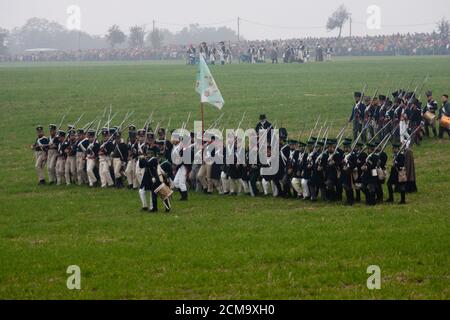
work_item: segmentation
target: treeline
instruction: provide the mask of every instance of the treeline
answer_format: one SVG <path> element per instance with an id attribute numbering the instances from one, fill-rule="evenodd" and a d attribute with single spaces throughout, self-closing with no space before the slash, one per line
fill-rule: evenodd
<path id="1" fill-rule="evenodd" d="M 192 24 L 177 32 L 172 32 L 166 29 L 162 29 L 156 28 L 148 31 L 145 26 L 134 26 L 127 30 L 122 30 L 118 25 L 114 25 L 109 28 L 106 34 L 102 35 L 92 35 L 85 32 L 71 31 L 58 23 L 41 18 L 31 18 L 23 26 L 8 30 L 0 28 L 0 54 L 5 54 L 9 53 L 13 54 L 20 53 L 28 49 L 43 48 L 49 48 L 63 50 L 81 50 L 105 48 L 136 48 L 151 47 L 157 49 L 168 45 L 197 44 L 203 41 L 209 42 L 232 41 L 238 37 L 235 31 L 227 27 L 202 27 L 197 24 Z"/>

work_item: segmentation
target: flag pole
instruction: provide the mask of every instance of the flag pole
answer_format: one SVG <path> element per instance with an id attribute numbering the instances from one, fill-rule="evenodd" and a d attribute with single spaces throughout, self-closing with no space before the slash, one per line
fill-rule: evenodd
<path id="1" fill-rule="evenodd" d="M 203 163 L 203 154 L 204 138 L 204 103 L 202 102 L 200 103 L 201 111 L 201 116 L 202 128 L 201 139 L 202 161 Z"/>

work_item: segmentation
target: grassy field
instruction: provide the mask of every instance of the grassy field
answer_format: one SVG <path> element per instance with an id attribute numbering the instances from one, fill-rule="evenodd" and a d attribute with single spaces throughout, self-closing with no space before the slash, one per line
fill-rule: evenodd
<path id="1" fill-rule="evenodd" d="M 172 214 L 142 214 L 137 192 L 126 190 L 92 190 L 85 187 L 38 187 L 30 145 L 34 140 L 34 125 L 57 122 L 68 107 L 73 106 L 69 121 L 86 111 L 86 122 L 111 104 L 116 111 L 136 110 L 136 125 L 141 126 L 152 109 L 159 120 L 172 118 L 172 126 L 179 126 L 191 110 L 193 118 L 199 119 L 198 96 L 193 89 L 196 69 L 181 64 L 123 63 L 0 64 L 0 298 L 5 299 L 61 299 L 139 298 L 226 299 L 413 299 L 450 299 L 450 221 L 449 216 L 450 140 L 428 140 L 414 150 L 419 193 L 407 196 L 407 206 L 385 205 L 368 208 L 363 205 L 353 207 L 267 198 L 206 196 L 202 194 L 191 194 L 188 204 L 175 201 Z M 364 80 L 368 83 L 370 94 L 378 85 L 383 92 L 398 85 L 401 79 L 404 87 L 414 79 L 418 84 L 428 72 L 432 76 L 426 87 L 433 89 L 437 97 L 450 91 L 450 57 L 422 57 L 418 58 L 367 58 L 306 65 L 230 65 L 211 68 L 226 102 L 224 109 L 227 127 L 235 127 L 245 109 L 248 114 L 243 126 L 255 124 L 260 112 L 295 133 L 305 124 L 311 128 L 318 114 L 333 121 L 336 132 L 351 112 L 353 91 L 360 90 Z M 70 265 L 81 266 L 81 291 L 66 289 L 66 268 Z M 368 265 L 380 265 L 382 278 L 381 290 L 367 290 Z M 206 119 L 209 123 L 220 114 L 216 109 L 206 106 Z"/>

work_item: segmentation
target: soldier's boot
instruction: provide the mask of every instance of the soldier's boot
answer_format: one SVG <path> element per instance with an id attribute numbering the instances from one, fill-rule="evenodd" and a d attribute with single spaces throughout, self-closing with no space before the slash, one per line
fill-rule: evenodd
<path id="1" fill-rule="evenodd" d="M 405 197 L 405 191 L 402 191 L 401 194 L 401 202 L 400 200 L 399 204 L 406 204 Z"/>
<path id="2" fill-rule="evenodd" d="M 353 190 L 347 190 L 346 193 L 346 201 L 347 205 L 348 205 L 352 206 L 354 203 L 354 199 Z"/>
<path id="3" fill-rule="evenodd" d="M 151 198 L 151 207 L 149 211 L 152 212 L 156 212 L 158 211 L 157 202 L 157 195 L 153 192 L 152 191 Z"/>
<path id="4" fill-rule="evenodd" d="M 388 184 L 388 190 L 389 196 L 387 200 L 384 202 L 389 203 L 393 203 L 394 200 L 393 195 L 393 191 L 392 186 Z"/>
<path id="5" fill-rule="evenodd" d="M 355 202 L 356 202 L 360 203 L 361 201 L 361 190 L 356 190 L 356 195 Z"/>
<path id="6" fill-rule="evenodd" d="M 180 191 L 181 196 L 180 201 L 187 201 L 188 199 L 188 192 L 186 191 Z"/>
<path id="7" fill-rule="evenodd" d="M 432 129 L 434 137 L 435 138 L 438 136 L 437 131 L 435 127 L 432 128 Z"/>

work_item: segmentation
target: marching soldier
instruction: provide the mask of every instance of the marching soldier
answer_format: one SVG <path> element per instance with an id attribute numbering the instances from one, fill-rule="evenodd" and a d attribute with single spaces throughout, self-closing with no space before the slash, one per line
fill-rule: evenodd
<path id="1" fill-rule="evenodd" d="M 359 203 L 360 201 L 361 203 L 361 191 L 363 186 L 362 181 L 362 174 L 363 172 L 362 167 L 366 161 L 367 155 L 367 153 L 360 149 L 364 146 L 361 142 L 358 141 L 355 146 L 354 150 L 357 156 L 357 164 L 356 169 L 357 169 L 354 175 L 355 191 L 355 202 Z"/>
<path id="2" fill-rule="evenodd" d="M 355 102 L 349 122 L 353 122 L 353 134 L 355 141 L 362 129 L 365 111 L 366 107 L 362 101 L 362 93 L 360 92 L 355 92 L 354 94 Z"/>
<path id="3" fill-rule="evenodd" d="M 110 136 L 114 131 L 114 129 L 108 130 L 108 128 L 103 128 L 101 134 L 102 132 L 102 141 L 98 152 L 99 158 L 99 172 L 101 184 L 101 188 L 111 187 L 115 185 L 111 176 L 111 169 L 110 171 L 111 163 L 111 154 L 114 150 L 114 146 L 111 141 Z"/>
<path id="4" fill-rule="evenodd" d="M 315 141 L 312 139 L 307 142 L 307 149 L 308 150 L 304 151 L 303 157 L 301 157 L 301 161 L 302 161 L 300 166 L 301 172 L 301 177 L 302 177 L 301 181 L 303 196 L 303 200 L 310 200 L 311 198 L 310 181 L 312 173 L 312 167 L 308 164 L 314 160 L 311 157 L 314 151 L 314 147 Z"/>
<path id="5" fill-rule="evenodd" d="M 388 186 L 389 198 L 385 201 L 389 203 L 394 203 L 394 191 L 393 186 L 395 187 L 395 191 L 400 192 L 401 196 L 401 200 L 399 204 L 405 204 L 406 184 L 407 179 L 405 165 L 405 158 L 404 153 L 400 150 L 401 146 L 399 143 L 395 143 L 392 145 L 393 149 L 393 163 L 388 181 Z"/>
<path id="6" fill-rule="evenodd" d="M 354 203 L 354 173 L 357 172 L 357 153 L 351 149 L 352 140 L 346 140 L 343 142 L 344 152 L 343 167 L 341 177 L 341 182 L 346 195 L 346 204 L 352 206 Z"/>
<path id="7" fill-rule="evenodd" d="M 128 129 L 129 129 L 129 135 L 127 145 L 128 160 L 126 168 L 125 173 L 127 180 L 128 185 L 128 189 L 137 189 L 139 185 L 136 173 L 136 165 L 138 158 L 139 154 L 138 149 L 138 144 L 136 128 L 134 125 L 130 125 Z"/>
<path id="8" fill-rule="evenodd" d="M 289 140 L 288 142 L 290 150 L 289 160 L 288 164 L 287 173 L 288 179 L 290 179 L 292 188 L 295 191 L 294 196 L 299 199 L 303 198 L 303 194 L 301 186 L 301 171 L 302 161 L 301 157 L 303 157 L 305 144 L 294 140 Z"/>
<path id="9" fill-rule="evenodd" d="M 85 152 L 86 154 L 86 163 L 89 186 L 92 187 L 96 186 L 98 181 L 97 176 L 95 170 L 99 169 L 98 168 L 98 154 L 100 150 L 100 145 L 97 141 L 96 136 L 96 132 L 91 129 L 87 131 L 88 145 Z"/>
<path id="10" fill-rule="evenodd" d="M 152 147 L 147 149 L 147 155 L 141 155 L 139 158 L 139 166 L 144 169 L 144 175 L 140 187 L 139 194 L 142 204 L 142 210 L 146 211 L 147 210 L 151 212 L 158 212 L 157 201 L 157 191 L 159 187 L 163 184 L 162 173 L 157 156 L 160 150 L 156 147 Z M 171 206 L 170 199 L 163 200 L 166 212 L 170 212 Z M 149 207 L 147 204 L 147 192 L 151 193 L 150 194 L 150 198 Z"/>
<path id="11" fill-rule="evenodd" d="M 30 147 L 35 153 L 35 166 L 39 181 L 39 185 L 45 185 L 45 177 L 44 170 L 47 159 L 47 148 L 49 143 L 49 139 L 44 135 L 43 127 L 39 125 L 36 127 L 36 131 L 37 137 L 35 143 Z"/>
<path id="12" fill-rule="evenodd" d="M 65 166 L 65 179 L 66 185 L 70 185 L 72 183 L 76 183 L 77 172 L 76 153 L 76 135 L 74 129 L 70 129 L 68 132 L 68 138 L 63 142 L 62 149 L 66 155 Z"/>
<path id="13" fill-rule="evenodd" d="M 192 165 L 191 163 L 186 163 L 182 160 L 176 167 L 176 172 L 173 183 L 175 188 L 179 190 L 181 196 L 180 201 L 187 201 L 188 199 L 187 178 L 191 169 Z M 186 152 L 190 153 L 193 160 L 194 147 L 194 143 L 190 143 L 188 146 L 184 146 L 184 142 L 180 141 L 180 137 L 172 133 L 172 139 L 173 149 L 172 153 L 179 155 L 180 159 L 183 159 L 183 154 Z M 193 137 L 191 137 L 191 142 L 193 142 Z"/>
<path id="14" fill-rule="evenodd" d="M 376 145 L 372 143 L 368 143 L 367 147 L 369 155 L 367 157 L 365 162 L 361 168 L 362 172 L 362 176 L 361 179 L 363 187 L 363 191 L 365 195 L 367 205 L 375 205 L 376 203 L 377 174 L 376 170 L 378 162 L 378 156 L 375 152 Z"/>
<path id="15" fill-rule="evenodd" d="M 308 160 L 308 169 L 311 170 L 311 177 L 309 187 L 311 195 L 311 201 L 316 202 L 323 182 L 323 176 L 321 171 L 319 167 L 320 156 L 322 153 L 323 141 L 316 141 L 316 147 L 312 153 L 310 153 Z"/>
<path id="16" fill-rule="evenodd" d="M 50 124 L 49 127 L 50 132 L 49 137 L 49 143 L 47 153 L 47 167 L 49 180 L 49 184 L 54 184 L 57 182 L 56 175 L 56 165 L 58 140 L 57 133 L 57 126 L 53 124 Z"/>
<path id="17" fill-rule="evenodd" d="M 146 154 L 147 152 L 147 147 L 148 149 L 146 138 L 146 130 L 144 129 L 139 129 L 137 133 L 138 139 L 137 147 L 138 151 L 138 157 Z M 140 186 L 143 177 L 144 171 L 139 165 L 139 161 L 136 161 L 136 163 L 135 174 L 138 185 Z"/>
<path id="18" fill-rule="evenodd" d="M 89 143 L 88 139 L 86 138 L 85 133 L 83 129 L 77 129 L 77 138 L 75 146 L 76 152 L 76 165 L 77 179 L 78 185 L 80 185 L 88 183 L 88 180 L 86 168 L 86 148 L 88 147 Z"/>
<path id="19" fill-rule="evenodd" d="M 116 188 L 123 188 L 122 175 L 123 170 L 126 166 L 126 163 L 128 159 L 128 149 L 126 144 L 121 137 L 121 132 L 117 128 L 113 134 L 113 140 L 112 145 L 113 143 L 112 161 L 114 173 L 115 180 L 115 184 Z"/>
<path id="20" fill-rule="evenodd" d="M 382 150 L 380 144 L 375 151 L 376 152 L 378 156 L 377 171 L 377 175 L 378 177 L 376 187 L 376 199 L 378 203 L 383 203 L 383 199 L 384 195 L 383 190 L 383 185 L 385 184 L 385 180 L 387 175 L 386 170 L 386 166 L 388 158 L 387 153 Z"/>
<path id="21" fill-rule="evenodd" d="M 439 131 L 439 139 L 443 138 L 445 132 L 447 133 L 450 138 L 450 125 L 448 122 L 446 128 L 441 122 L 441 120 L 443 116 L 448 117 L 450 117 L 450 104 L 448 101 L 448 96 L 449 95 L 445 94 L 442 97 L 442 107 L 439 111 L 439 115 L 438 118 L 440 122 Z"/>
<path id="22" fill-rule="evenodd" d="M 425 120 L 425 134 L 428 138 L 430 135 L 430 127 L 431 127 L 433 134 L 435 138 L 438 136 L 436 128 L 436 112 L 438 109 L 438 105 L 436 101 L 434 100 L 432 91 L 427 91 L 426 94 L 427 99 L 427 103 L 423 111 L 423 116 Z M 431 114 L 431 118 L 426 116 L 428 111 L 430 116 Z"/>
<path id="23" fill-rule="evenodd" d="M 59 140 L 58 142 L 57 149 L 58 154 L 57 155 L 56 164 L 55 169 L 56 167 L 57 185 L 60 185 L 65 182 L 65 171 L 66 153 L 65 153 L 63 148 L 63 144 L 65 141 L 66 134 L 65 132 L 60 130 L 57 135 Z"/>

